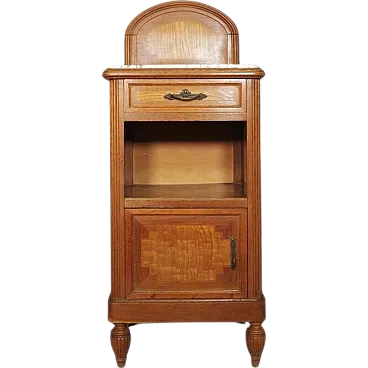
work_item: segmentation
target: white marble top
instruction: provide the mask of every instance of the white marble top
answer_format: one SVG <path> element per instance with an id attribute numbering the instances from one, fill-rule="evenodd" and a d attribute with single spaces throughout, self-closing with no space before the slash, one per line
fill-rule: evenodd
<path id="1" fill-rule="evenodd" d="M 260 68 L 256 65 L 252 64 L 154 64 L 150 65 L 118 65 L 112 66 L 108 69 L 173 69 L 171 68 L 180 69 L 221 69 L 249 69 Z"/>

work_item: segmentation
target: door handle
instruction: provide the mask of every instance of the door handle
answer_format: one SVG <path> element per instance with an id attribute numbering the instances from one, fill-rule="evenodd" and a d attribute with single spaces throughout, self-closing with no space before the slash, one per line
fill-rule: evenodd
<path id="1" fill-rule="evenodd" d="M 236 238 L 233 236 L 231 236 L 230 239 L 230 251 L 231 265 L 231 269 L 234 270 L 236 269 Z"/>

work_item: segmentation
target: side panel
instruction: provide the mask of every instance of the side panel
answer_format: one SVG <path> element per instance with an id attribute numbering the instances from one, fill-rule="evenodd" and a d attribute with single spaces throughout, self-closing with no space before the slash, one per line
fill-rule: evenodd
<path id="1" fill-rule="evenodd" d="M 262 298 L 261 272 L 261 189 L 260 166 L 260 119 L 259 92 L 260 79 L 247 79 L 247 86 L 247 163 L 246 172 L 248 203 L 248 298 Z"/>
<path id="2" fill-rule="evenodd" d="M 123 113 L 122 109 L 123 103 L 123 80 L 110 80 L 110 87 L 110 156 L 111 186 L 111 241 L 112 281 L 111 300 L 122 298 L 125 296 L 124 283 L 124 275 L 125 271 L 124 262 L 124 173 L 124 132 Z"/>

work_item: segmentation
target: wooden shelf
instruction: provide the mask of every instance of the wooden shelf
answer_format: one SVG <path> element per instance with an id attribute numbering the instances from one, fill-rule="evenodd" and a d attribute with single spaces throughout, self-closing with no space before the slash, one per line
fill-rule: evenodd
<path id="1" fill-rule="evenodd" d="M 244 190 L 244 186 L 241 184 L 225 183 L 227 184 L 218 183 L 220 184 L 201 184 L 169 185 L 125 185 L 125 197 L 134 198 L 175 198 L 179 199 L 196 198 L 194 199 L 203 198 L 245 198 Z"/>
<path id="2" fill-rule="evenodd" d="M 225 183 L 227 184 L 218 183 L 220 184 L 201 184 L 179 185 L 125 185 L 125 208 L 168 208 L 172 207 L 179 208 L 191 208 L 238 207 L 247 207 L 247 199 L 244 190 L 244 186 L 241 184 Z"/>

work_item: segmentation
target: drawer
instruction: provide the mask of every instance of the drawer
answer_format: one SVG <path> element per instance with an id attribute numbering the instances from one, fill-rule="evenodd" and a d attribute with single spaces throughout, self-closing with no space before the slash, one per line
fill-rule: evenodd
<path id="1" fill-rule="evenodd" d="M 124 113 L 147 114 L 152 114 L 154 119 L 156 114 L 162 114 L 169 113 L 173 114 L 192 113 L 216 113 L 236 114 L 245 113 L 246 109 L 246 105 L 245 80 L 237 79 L 223 80 L 207 80 L 176 79 L 172 80 L 124 80 Z"/>
<path id="2" fill-rule="evenodd" d="M 127 299 L 161 299 L 242 298 L 246 297 L 246 250 L 246 209 L 204 209 L 196 210 L 184 209 L 168 210 L 136 209 L 126 209 L 125 215 L 126 245 Z"/>

